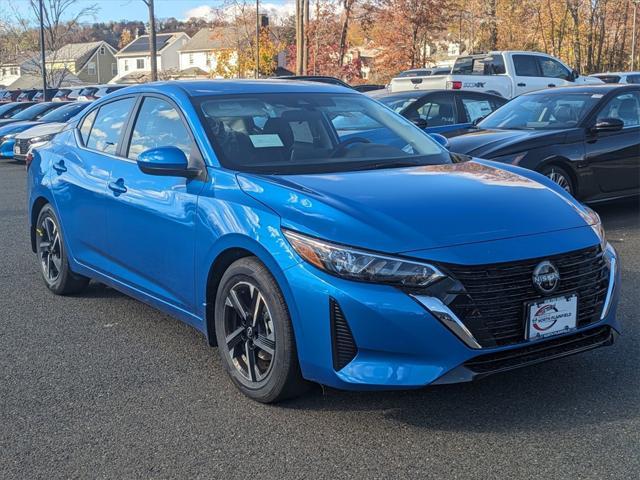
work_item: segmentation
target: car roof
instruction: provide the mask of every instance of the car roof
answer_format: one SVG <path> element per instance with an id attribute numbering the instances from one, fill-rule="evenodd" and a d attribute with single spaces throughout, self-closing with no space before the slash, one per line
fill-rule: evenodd
<path id="1" fill-rule="evenodd" d="M 529 92 L 523 95 L 549 94 L 552 95 L 562 95 L 576 93 L 606 94 L 614 90 L 635 90 L 639 87 L 634 85 L 614 84 L 599 84 L 597 85 L 585 85 L 575 86 L 559 87 Z"/>
<path id="2" fill-rule="evenodd" d="M 343 93 L 360 94 L 353 89 L 341 86 L 309 81 L 269 79 L 251 80 L 243 80 L 213 80 L 156 82 L 132 86 L 113 92 L 117 95 L 148 92 L 162 92 L 171 93 L 184 92 L 193 97 L 241 94 L 272 93 Z"/>
<path id="3" fill-rule="evenodd" d="M 431 89 L 429 90 L 413 90 L 398 92 L 386 92 L 388 91 L 371 93 L 370 96 L 374 98 L 395 98 L 399 99 L 404 98 L 410 98 L 421 97 L 432 93 L 439 92 L 454 92 L 450 90 L 441 90 Z"/>

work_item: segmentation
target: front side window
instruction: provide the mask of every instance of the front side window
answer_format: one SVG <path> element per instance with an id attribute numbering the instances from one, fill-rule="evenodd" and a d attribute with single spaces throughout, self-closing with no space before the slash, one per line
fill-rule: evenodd
<path id="1" fill-rule="evenodd" d="M 452 96 L 443 96 L 441 97 L 432 97 L 416 110 L 417 117 L 427 122 L 427 126 L 431 127 L 451 125 L 456 123 L 454 100 Z"/>
<path id="2" fill-rule="evenodd" d="M 565 80 L 571 80 L 571 73 L 566 67 L 556 60 L 552 58 L 546 57 L 540 57 L 539 60 L 542 76 L 552 78 L 559 78 Z"/>
<path id="3" fill-rule="evenodd" d="M 451 156 L 414 125 L 368 97 L 358 94 L 290 93 L 284 94 L 257 94 L 198 97 L 194 102 L 206 131 L 224 167 L 242 171 L 266 172 L 275 174 L 342 171 L 391 167 L 401 165 L 421 165 L 451 163 Z"/>
<path id="4" fill-rule="evenodd" d="M 637 91 L 621 94 L 616 96 L 607 103 L 597 116 L 596 122 L 599 121 L 612 118 L 621 120 L 625 128 L 630 127 L 636 127 L 640 125 L 640 95 Z"/>
<path id="5" fill-rule="evenodd" d="M 627 83 L 630 84 L 640 84 L 640 74 L 635 74 L 633 75 L 627 75 L 626 80 Z"/>
<path id="6" fill-rule="evenodd" d="M 575 128 L 593 108 L 598 102 L 600 97 L 591 93 L 553 94 L 540 93 L 524 95 L 511 100 L 508 104 L 494 112 L 478 124 L 481 129 L 506 129 L 541 130 Z"/>
<path id="7" fill-rule="evenodd" d="M 136 160 L 140 153 L 153 148 L 169 146 L 174 146 L 182 150 L 190 161 L 195 152 L 195 148 L 188 131 L 176 109 L 170 104 L 164 100 L 148 96 L 144 100 L 137 117 L 133 131 L 127 156 L 131 159 Z"/>
<path id="8" fill-rule="evenodd" d="M 90 131 L 86 144 L 87 148 L 113 155 L 117 152 L 118 144 L 129 115 L 133 108 L 135 101 L 132 97 L 108 103 L 99 109 Z"/>
<path id="9" fill-rule="evenodd" d="M 467 98 L 463 97 L 461 100 L 464 110 L 468 122 L 474 122 L 479 119 L 486 116 L 491 113 L 494 109 L 491 104 L 490 100 L 486 99 L 474 98 Z"/>
<path id="10" fill-rule="evenodd" d="M 513 61 L 516 75 L 520 76 L 531 77 L 539 77 L 538 66 L 536 57 L 531 55 L 513 55 Z"/>

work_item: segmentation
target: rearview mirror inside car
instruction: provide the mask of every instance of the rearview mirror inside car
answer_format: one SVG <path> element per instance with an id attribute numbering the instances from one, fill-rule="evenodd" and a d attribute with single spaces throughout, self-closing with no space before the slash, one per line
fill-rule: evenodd
<path id="1" fill-rule="evenodd" d="M 187 158 L 183 151 L 176 147 L 172 146 L 167 146 L 149 149 L 143 152 L 138 156 L 137 165 L 142 172 L 152 175 L 171 176 L 180 176 L 190 178 L 199 175 L 199 169 L 194 169 L 189 167 Z"/>
<path id="2" fill-rule="evenodd" d="M 622 130 L 624 126 L 624 122 L 617 118 L 605 118 L 597 121 L 595 125 L 590 130 L 595 133 L 600 132 L 614 132 Z"/>

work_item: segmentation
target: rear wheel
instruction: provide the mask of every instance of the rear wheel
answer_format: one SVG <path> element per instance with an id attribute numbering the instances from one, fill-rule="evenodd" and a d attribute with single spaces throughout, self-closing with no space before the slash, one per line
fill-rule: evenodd
<path id="1" fill-rule="evenodd" d="M 57 295 L 64 295 L 81 292 L 89 282 L 88 278 L 73 273 L 70 269 L 58 220 L 51 206 L 47 204 L 40 211 L 36 225 L 36 250 L 40 263 L 42 276 L 48 288 Z"/>
<path id="2" fill-rule="evenodd" d="M 548 165 L 542 169 L 541 173 L 546 176 L 565 190 L 572 195 L 574 195 L 575 189 L 571 178 L 567 171 L 561 167 L 554 165 Z"/>
<path id="3" fill-rule="evenodd" d="M 254 257 L 248 257 L 235 261 L 223 275 L 217 292 L 215 308 L 215 328 L 220 357 L 226 369 L 236 386 L 246 395 L 255 400 L 265 403 L 276 402 L 302 393 L 307 385 L 300 373 L 292 325 L 285 301 L 275 280 L 265 266 Z"/>

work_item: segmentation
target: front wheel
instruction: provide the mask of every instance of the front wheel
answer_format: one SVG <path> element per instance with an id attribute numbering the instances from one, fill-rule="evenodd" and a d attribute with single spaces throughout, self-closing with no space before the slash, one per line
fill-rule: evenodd
<path id="1" fill-rule="evenodd" d="M 87 285 L 90 279 L 73 273 L 70 269 L 58 219 L 51 205 L 47 204 L 40 211 L 36 225 L 36 250 L 40 262 L 42 275 L 46 285 L 52 292 L 58 295 L 65 295 L 81 292 Z"/>
<path id="2" fill-rule="evenodd" d="M 284 298 L 275 280 L 263 264 L 256 257 L 247 257 L 235 261 L 223 275 L 216 295 L 215 312 L 215 327 L 217 342 L 221 359 L 234 384 L 248 397 L 264 403 L 276 402 L 302 393 L 307 385 L 301 376 L 291 321 Z"/>
<path id="3" fill-rule="evenodd" d="M 555 165 L 548 165 L 541 170 L 541 173 L 546 176 L 565 190 L 570 194 L 574 196 L 575 189 L 572 181 L 570 176 L 567 171 L 560 167 Z"/>

